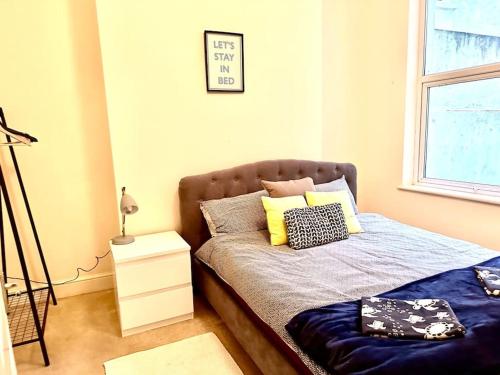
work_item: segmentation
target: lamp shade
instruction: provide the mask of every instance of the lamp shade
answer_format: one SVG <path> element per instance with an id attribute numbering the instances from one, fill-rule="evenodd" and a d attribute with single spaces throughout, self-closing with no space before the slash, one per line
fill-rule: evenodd
<path id="1" fill-rule="evenodd" d="M 124 193 L 121 198 L 120 205 L 120 210 L 123 215 L 128 215 L 136 213 L 138 210 L 138 206 L 133 197 L 128 194 Z"/>

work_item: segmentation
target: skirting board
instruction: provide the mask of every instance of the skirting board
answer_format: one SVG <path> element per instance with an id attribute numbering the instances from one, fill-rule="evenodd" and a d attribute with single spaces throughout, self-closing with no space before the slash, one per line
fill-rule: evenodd
<path id="1" fill-rule="evenodd" d="M 83 294 L 104 290 L 113 289 L 113 275 L 110 271 L 105 273 L 101 273 L 81 276 L 81 277 L 74 281 L 66 284 L 54 285 L 55 293 L 57 298 L 63 298 Z M 56 284 L 63 281 L 56 280 L 52 282 Z"/>

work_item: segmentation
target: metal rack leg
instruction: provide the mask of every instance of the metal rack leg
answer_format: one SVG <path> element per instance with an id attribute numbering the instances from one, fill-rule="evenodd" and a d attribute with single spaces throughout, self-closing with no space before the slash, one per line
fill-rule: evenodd
<path id="1" fill-rule="evenodd" d="M 1 254 L 0 254 L 2 261 L 2 270 L 4 281 L 6 284 L 7 282 L 7 271 L 6 261 L 5 240 L 4 232 L 3 217 L 3 212 L 2 199 L 1 197 L 2 195 L 0 191 L 0 244 Z"/>
<path id="2" fill-rule="evenodd" d="M 26 265 L 26 261 L 24 255 L 13 211 L 3 173 L 1 166 L 0 167 L 0 187 L 4 198 L 8 216 L 10 221 L 15 242 L 20 262 L 30 304 L 35 326 L 37 333 L 45 365 L 47 367 L 50 363 L 44 339 L 43 332 L 34 297 L 28 270 Z"/>
<path id="3" fill-rule="evenodd" d="M 29 202 L 24 185 L 22 178 L 13 146 L 9 146 L 9 149 L 22 194 L 23 198 L 29 218 L 29 219 L 35 239 L 38 251 L 46 279 L 49 287 L 49 291 L 54 305 L 57 305 L 55 294 L 46 263 L 42 248 L 36 227 L 31 210 Z M 0 107 L 0 121 L 7 127 L 7 122 L 3 113 Z M 8 143 L 12 142 L 11 141 L 11 137 L 7 133 L 6 138 Z"/>
<path id="4" fill-rule="evenodd" d="M 20 187 L 28 215 L 29 219 L 36 243 L 39 255 L 47 282 L 49 287 L 49 291 L 54 305 L 57 305 L 57 301 L 51 280 L 46 263 L 40 240 L 38 234 L 31 210 L 29 202 L 24 185 L 13 146 L 9 146 L 9 148 L 13 163 Z M 9 135 L 7 135 L 7 141 L 10 142 L 11 140 Z M 6 123 L 5 119 L 4 117 L 3 122 Z"/>

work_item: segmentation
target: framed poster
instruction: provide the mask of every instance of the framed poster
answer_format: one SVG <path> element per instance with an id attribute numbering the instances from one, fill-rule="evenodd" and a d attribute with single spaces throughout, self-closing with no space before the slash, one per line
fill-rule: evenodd
<path id="1" fill-rule="evenodd" d="M 244 92 L 244 63 L 243 40 L 243 34 L 217 31 L 204 31 L 205 53 L 206 83 L 208 92 Z"/>

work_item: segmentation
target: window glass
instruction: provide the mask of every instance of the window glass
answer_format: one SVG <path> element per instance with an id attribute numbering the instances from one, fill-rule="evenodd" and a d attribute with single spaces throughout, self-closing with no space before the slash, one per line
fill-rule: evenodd
<path id="1" fill-rule="evenodd" d="M 500 62 L 500 0 L 427 0 L 425 63 L 425 75 L 429 74 Z"/>
<path id="2" fill-rule="evenodd" d="M 494 185 L 500 185 L 500 77 L 475 81 L 432 87 L 428 89 L 427 111 L 427 131 L 425 153 L 424 177 L 437 179 Z"/>

